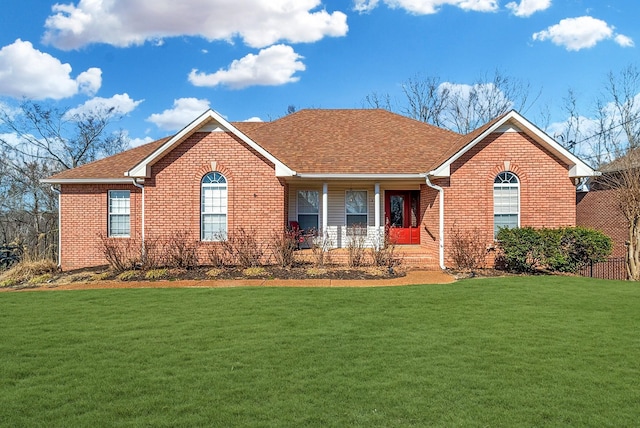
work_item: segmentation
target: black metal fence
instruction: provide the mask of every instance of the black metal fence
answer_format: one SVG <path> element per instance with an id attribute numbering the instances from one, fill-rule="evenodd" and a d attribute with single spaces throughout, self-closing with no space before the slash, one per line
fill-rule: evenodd
<path id="1" fill-rule="evenodd" d="M 604 279 L 623 280 L 627 280 L 627 275 L 625 257 L 619 258 L 611 258 L 603 262 L 592 263 L 579 271 L 580 276 Z"/>
<path id="2" fill-rule="evenodd" d="M 22 250 L 19 246 L 13 245 L 0 245 L 0 269 L 6 269 L 19 262 L 22 256 Z"/>

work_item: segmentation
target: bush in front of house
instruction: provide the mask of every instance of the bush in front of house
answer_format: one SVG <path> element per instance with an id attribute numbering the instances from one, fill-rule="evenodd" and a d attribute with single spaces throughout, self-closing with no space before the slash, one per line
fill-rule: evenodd
<path id="1" fill-rule="evenodd" d="M 468 270 L 472 271 L 486 266 L 487 251 L 488 245 L 480 228 L 476 227 L 470 230 L 463 230 L 455 224 L 450 233 L 451 239 L 450 251 L 450 256 L 453 260 L 454 268 L 461 270 Z"/>
<path id="2" fill-rule="evenodd" d="M 526 228 L 500 229 L 497 238 L 501 252 L 499 257 L 502 265 L 509 271 L 520 273 L 531 273 L 541 269 L 557 272 L 575 273 L 581 268 L 589 264 L 605 260 L 610 255 L 612 248 L 612 243 L 610 238 L 601 232 L 592 229 L 581 227 L 569 227 L 550 229 L 546 228 L 540 229 Z"/>

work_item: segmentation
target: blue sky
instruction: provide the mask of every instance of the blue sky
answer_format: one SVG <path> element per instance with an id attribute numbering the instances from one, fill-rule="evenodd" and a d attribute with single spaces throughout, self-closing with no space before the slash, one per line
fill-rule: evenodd
<path id="1" fill-rule="evenodd" d="M 366 95 L 385 92 L 402 103 L 401 84 L 416 75 L 433 76 L 455 85 L 468 85 L 497 69 L 503 74 L 529 83 L 535 92 L 542 91 L 535 105 L 524 114 L 536 123 L 541 109 L 549 108 L 554 123 L 565 120 L 560 107 L 568 89 L 572 88 L 586 107 L 600 95 L 608 71 L 618 72 L 630 64 L 639 65 L 640 2 L 627 0 L 326 0 L 70 0 L 69 4 L 43 0 L 4 0 L 0 20 L 0 104 L 12 107 L 24 97 L 78 110 L 100 102 L 115 107 L 126 116 L 118 125 L 128 131 L 133 146 L 171 134 L 211 107 L 232 121 L 277 119 L 285 114 L 289 105 L 300 108 L 363 108 Z"/>

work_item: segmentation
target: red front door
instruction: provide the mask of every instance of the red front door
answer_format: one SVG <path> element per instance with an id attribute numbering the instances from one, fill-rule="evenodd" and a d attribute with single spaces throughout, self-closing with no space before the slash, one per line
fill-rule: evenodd
<path id="1" fill-rule="evenodd" d="M 390 238 L 397 244 L 420 244 L 418 223 L 419 209 L 419 192 L 415 191 L 385 191 L 385 223 L 389 229 Z"/>

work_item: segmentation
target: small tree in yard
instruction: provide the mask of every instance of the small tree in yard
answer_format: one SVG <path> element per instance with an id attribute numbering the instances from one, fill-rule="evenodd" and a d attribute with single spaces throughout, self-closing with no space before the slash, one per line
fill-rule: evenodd
<path id="1" fill-rule="evenodd" d="M 596 162 L 596 166 L 604 173 L 591 184 L 612 191 L 618 207 L 626 220 L 628 232 L 626 252 L 626 263 L 628 278 L 632 280 L 640 280 L 640 95 L 640 71 L 637 66 L 630 65 L 617 74 L 610 72 L 603 89 L 603 98 L 598 100 L 595 107 L 596 117 L 591 122 L 595 123 L 595 129 L 592 135 L 577 142 L 571 141 L 574 146 L 587 146 L 583 151 L 588 152 Z M 570 112 L 572 118 L 582 117 L 577 111 L 573 102 Z"/>

